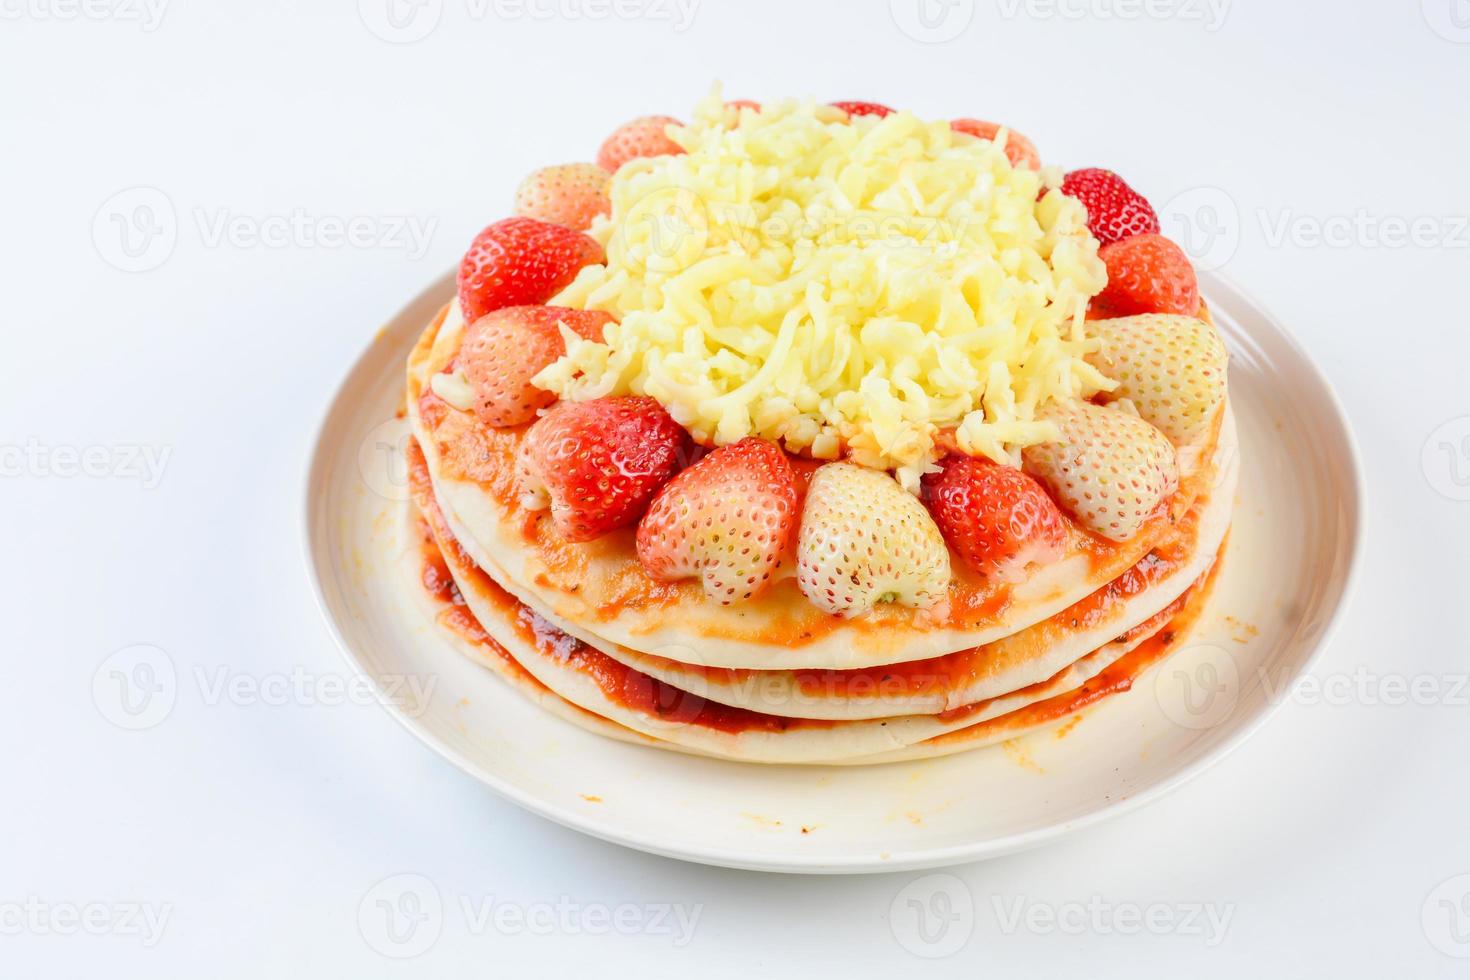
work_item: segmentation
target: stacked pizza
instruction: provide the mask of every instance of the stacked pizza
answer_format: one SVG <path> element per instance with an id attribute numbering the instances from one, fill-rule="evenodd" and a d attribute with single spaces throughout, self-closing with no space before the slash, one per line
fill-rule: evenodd
<path id="1" fill-rule="evenodd" d="M 1045 169 L 1030 142 L 1004 128 L 970 120 L 929 122 L 870 103 L 726 103 L 712 94 L 687 126 L 662 116 L 637 119 L 605 141 L 596 163 L 546 168 L 521 186 L 514 216 L 486 227 L 462 261 L 458 294 L 427 327 L 406 364 L 413 501 L 402 526 L 415 590 L 451 641 L 561 718 L 611 737 L 725 759 L 772 763 L 872 763 L 953 753 L 1055 722 L 1128 685 L 1179 642 L 1200 612 L 1229 527 L 1238 459 L 1227 391 L 1226 352 L 1202 305 L 1188 259 L 1162 235 L 1149 204 L 1111 171 Z"/>

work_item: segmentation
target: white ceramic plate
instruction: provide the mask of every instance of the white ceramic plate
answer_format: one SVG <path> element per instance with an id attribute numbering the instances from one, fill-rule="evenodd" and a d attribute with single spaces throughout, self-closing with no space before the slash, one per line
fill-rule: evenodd
<path id="1" fill-rule="evenodd" d="M 1201 283 L 1232 354 L 1231 393 L 1240 427 L 1243 469 L 1229 552 L 1209 608 L 1185 646 L 1124 694 L 1105 699 L 1069 728 L 1041 731 L 1000 746 L 936 760 L 864 768 L 756 766 L 707 760 L 604 740 L 545 714 L 497 678 L 451 649 L 414 607 L 395 564 L 394 511 L 408 493 L 400 459 L 407 428 L 395 419 L 406 351 L 454 287 L 447 276 L 425 291 L 380 332 L 344 380 L 321 426 L 307 478 L 304 534 L 307 559 L 321 607 L 350 663 L 382 688 L 396 717 L 427 744 L 507 798 L 561 824 L 628 846 L 692 861 L 749 869 L 817 873 L 901 870 L 972 861 L 1025 848 L 1140 806 L 1197 774 L 1257 729 L 1330 637 L 1353 580 L 1362 518 L 1362 482 L 1353 438 L 1330 386 L 1283 329 L 1254 302 L 1217 276 L 1206 275 Z M 433 688 L 423 703 L 401 698 L 407 676 Z"/>

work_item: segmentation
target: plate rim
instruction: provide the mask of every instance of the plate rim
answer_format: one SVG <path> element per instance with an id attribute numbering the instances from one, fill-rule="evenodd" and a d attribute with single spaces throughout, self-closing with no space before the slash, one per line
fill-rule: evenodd
<path id="1" fill-rule="evenodd" d="M 878 855 L 766 857 L 735 848 L 672 845 L 647 836 L 603 826 L 594 813 L 578 811 L 535 796 L 462 755 L 386 697 L 378 697 L 381 707 L 412 735 L 446 761 L 517 806 L 567 828 L 633 850 L 701 865 L 771 873 L 826 874 L 892 873 L 958 865 L 1023 851 L 1141 809 L 1194 779 L 1235 752 L 1277 715 L 1289 698 L 1270 699 L 1216 747 L 1165 778 L 1086 813 L 1014 834 L 934 848 L 916 848 Z M 1324 627 L 1289 684 L 1294 685 L 1311 670 L 1336 637 L 1361 578 L 1368 511 L 1361 448 L 1337 388 L 1296 336 L 1253 294 L 1215 269 L 1200 272 L 1202 295 L 1226 292 L 1261 314 L 1326 395 L 1325 404 L 1341 432 L 1352 490 L 1351 533 L 1343 543 L 1348 555 L 1341 589 Z M 301 481 L 297 516 L 300 553 L 314 601 L 339 653 L 353 671 L 383 695 L 374 673 L 360 659 L 332 613 L 314 553 L 317 525 L 313 510 L 313 490 L 323 463 L 326 433 L 347 386 L 373 352 L 387 326 L 437 295 L 442 296 L 454 280 L 453 271 L 441 275 L 404 304 L 359 350 L 327 398 L 310 435 Z"/>

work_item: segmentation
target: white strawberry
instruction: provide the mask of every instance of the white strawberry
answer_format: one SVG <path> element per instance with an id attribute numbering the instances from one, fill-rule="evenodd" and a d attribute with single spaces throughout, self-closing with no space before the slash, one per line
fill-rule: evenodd
<path id="1" fill-rule="evenodd" d="M 587 230 L 596 216 L 609 213 L 611 204 L 606 190 L 610 177 L 608 172 L 592 163 L 573 163 L 542 168 L 528 175 L 515 192 L 515 214 L 581 231 Z"/>
<path id="2" fill-rule="evenodd" d="M 771 442 L 753 437 L 715 450 L 664 485 L 639 523 L 636 544 L 640 562 L 651 577 L 664 582 L 699 576 L 708 597 L 723 604 L 752 598 L 764 590 L 788 550 L 797 525 L 798 481 L 784 452 Z"/>
<path id="3" fill-rule="evenodd" d="M 1115 541 L 1130 540 L 1178 487 L 1178 464 L 1174 447 L 1160 430 L 1142 419 L 1120 409 L 1076 400 L 1051 403 L 1037 412 L 1037 418 L 1054 422 L 1060 430 L 1060 440 L 1023 449 L 1024 469 L 1043 482 L 1060 505 L 1089 531 Z"/>
<path id="4" fill-rule="evenodd" d="M 1101 342 L 1101 348 L 1086 359 L 1103 374 L 1120 383 L 1113 396 L 1132 400 L 1140 416 L 1163 432 L 1176 446 L 1192 443 L 1207 431 L 1226 395 L 1227 352 L 1213 327 L 1194 317 L 1166 314 L 1146 314 L 1091 322 L 1089 326 Z"/>
<path id="5" fill-rule="evenodd" d="M 805 596 L 819 608 L 839 616 L 859 616 L 883 600 L 925 609 L 944 601 L 951 575 L 948 549 L 938 528 L 924 506 L 885 472 L 843 462 L 823 464 L 811 478 L 798 533 L 798 583 Z"/>

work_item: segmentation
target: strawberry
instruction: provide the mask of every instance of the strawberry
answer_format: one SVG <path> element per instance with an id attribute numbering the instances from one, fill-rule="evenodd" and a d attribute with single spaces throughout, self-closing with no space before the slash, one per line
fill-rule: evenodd
<path id="1" fill-rule="evenodd" d="M 1059 441 L 1031 446 L 1022 451 L 1025 469 L 1047 486 L 1054 498 L 1086 529 L 1109 540 L 1124 541 L 1133 537 L 1177 487 L 1178 475 L 1175 449 L 1161 431 L 1140 418 L 1120 409 L 1073 400 L 1051 403 L 1037 411 L 1037 418 L 1055 422 L 1061 432 Z"/>
<path id="2" fill-rule="evenodd" d="M 810 601 L 825 611 L 842 617 L 859 616 L 885 600 L 923 609 L 944 601 L 950 579 L 949 554 L 938 527 L 918 499 L 903 490 L 888 473 L 844 462 L 823 464 L 813 475 L 805 500 L 798 537 L 798 585 Z"/>
<path id="3" fill-rule="evenodd" d="M 504 307 L 544 303 L 570 283 L 583 266 L 605 262 L 603 250 L 596 241 L 571 229 L 525 217 L 515 217 L 499 221 L 485 228 L 475 239 L 461 261 L 458 279 L 459 302 L 465 322 L 473 323 L 486 313 Z"/>
<path id="4" fill-rule="evenodd" d="M 1216 331 L 1201 319 L 1174 315 L 1145 315 L 1092 321 L 1091 332 L 1100 340 L 1100 349 L 1087 357 L 1088 362 L 1120 385 L 1111 396 L 1130 399 L 1142 418 L 1159 429 L 1176 445 L 1190 444 L 1208 430 L 1217 410 L 1226 398 L 1227 352 Z"/>
<path id="5" fill-rule="evenodd" d="M 1040 157 L 1033 143 L 1021 133 L 1013 130 L 1008 130 L 1004 153 L 1014 168 L 1040 169 Z M 998 124 L 969 118 L 951 120 L 950 126 L 953 130 L 970 135 L 983 140 L 994 141 L 1002 127 Z"/>
<path id="6" fill-rule="evenodd" d="M 1116 174 L 1102 168 L 1087 168 L 1066 173 L 1060 192 L 1081 201 L 1087 212 L 1089 230 L 1102 246 L 1139 234 L 1160 232 L 1160 223 L 1151 205 Z"/>
<path id="7" fill-rule="evenodd" d="M 637 118 L 618 128 L 601 145 L 597 157 L 597 165 L 608 172 L 615 172 L 630 159 L 682 154 L 686 152 L 665 133 L 668 125 L 682 125 L 677 119 L 667 116 L 656 115 Z"/>
<path id="8" fill-rule="evenodd" d="M 457 365 L 473 392 L 475 414 L 488 425 L 499 427 L 519 425 L 534 418 L 537 411 L 554 403 L 555 395 L 532 384 L 530 379 L 567 352 L 557 324 L 562 323 L 587 340 L 602 341 L 604 326 L 613 319 L 606 313 L 547 306 L 519 306 L 500 309 L 479 318 L 466 331 L 457 358 Z"/>
<path id="9" fill-rule="evenodd" d="M 1094 301 L 1102 309 L 1121 316 L 1145 313 L 1169 313 L 1193 316 L 1199 311 L 1200 301 L 1196 274 L 1186 254 L 1174 243 L 1161 235 L 1144 233 L 1104 246 L 1098 252 L 1107 269 L 1108 283 Z"/>
<path id="10" fill-rule="evenodd" d="M 850 116 L 856 116 L 873 115 L 882 118 L 896 111 L 887 106 L 873 102 L 855 101 L 840 101 L 830 103 L 831 106 L 841 109 Z"/>
<path id="11" fill-rule="evenodd" d="M 586 542 L 636 521 L 659 488 L 675 470 L 687 436 L 658 402 L 649 397 L 624 396 L 601 398 L 585 402 L 558 402 L 528 429 L 518 454 L 518 473 L 524 506 L 535 511 L 549 506 L 553 523 L 567 541 Z"/>
<path id="12" fill-rule="evenodd" d="M 706 596 L 725 604 L 752 597 L 763 591 L 792 541 L 797 525 L 798 482 L 785 453 L 771 442 L 756 438 L 748 438 L 715 450 L 673 478 L 660 491 L 639 524 L 636 543 L 639 560 L 652 578 L 667 582 L 700 575 Z"/>
<path id="13" fill-rule="evenodd" d="M 590 226 L 594 217 L 609 214 L 610 202 L 607 192 L 609 174 L 597 165 L 586 163 L 574 163 L 543 168 L 533 172 L 520 185 L 515 194 L 515 214 L 582 231 Z"/>
<path id="14" fill-rule="evenodd" d="M 1039 483 L 1019 470 L 976 457 L 960 455 L 943 458 L 940 472 L 924 476 L 922 493 L 933 517 L 951 548 L 967 563 L 980 572 L 1015 582 L 1030 563 L 1052 562 L 1061 556 L 1069 534 L 1064 516 Z"/>

